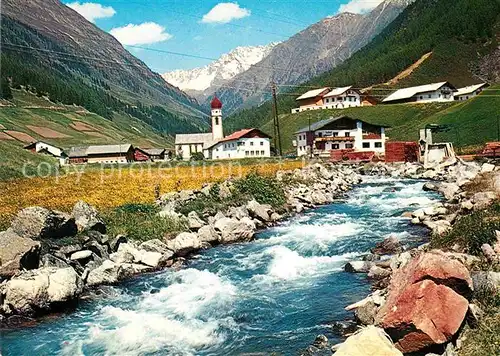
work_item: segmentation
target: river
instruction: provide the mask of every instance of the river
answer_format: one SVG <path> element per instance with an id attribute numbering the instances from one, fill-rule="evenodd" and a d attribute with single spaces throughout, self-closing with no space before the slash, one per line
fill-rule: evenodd
<path id="1" fill-rule="evenodd" d="M 370 178 L 346 195 L 343 201 L 307 212 L 259 234 L 255 242 L 218 247 L 202 252 L 179 271 L 168 270 L 139 277 L 119 286 L 106 288 L 104 295 L 84 302 L 72 313 L 43 321 L 32 327 L 2 332 L 0 346 L 2 355 L 181 355 L 228 355 L 250 353 L 276 353 L 286 355 L 297 354 L 311 344 L 318 334 L 326 334 L 333 343 L 341 341 L 331 330 L 331 323 L 350 317 L 343 307 L 366 296 L 371 288 L 365 275 L 348 274 L 342 270 L 345 263 L 360 256 L 385 237 L 395 233 L 406 245 L 413 246 L 425 239 L 427 232 L 419 227 L 411 226 L 408 219 L 401 218 L 401 213 L 434 204 L 440 198 L 422 190 L 423 182 Z"/>

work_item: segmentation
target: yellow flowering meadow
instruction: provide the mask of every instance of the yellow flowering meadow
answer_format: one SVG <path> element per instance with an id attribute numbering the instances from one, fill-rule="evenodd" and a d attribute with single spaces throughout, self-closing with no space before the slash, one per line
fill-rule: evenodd
<path id="1" fill-rule="evenodd" d="M 0 182 L 0 220 L 8 220 L 21 209 L 30 206 L 38 206 L 65 211 L 70 211 L 75 203 L 79 200 L 83 200 L 103 210 L 119 206 L 128 203 L 150 203 L 154 201 L 155 187 L 159 186 L 161 193 L 187 189 L 200 189 L 204 183 L 219 181 L 231 177 L 244 176 L 250 172 L 254 171 L 264 175 L 273 175 L 279 170 L 288 170 L 302 167 L 304 163 L 300 161 L 266 162 L 249 164 L 240 164 L 234 161 L 225 163 L 213 163 L 195 166 L 182 166 L 164 167 L 156 165 L 138 165 L 115 168 L 98 169 L 94 167 L 76 166 L 70 167 L 64 175 L 43 178 L 37 177 L 26 178 L 10 181 Z"/>

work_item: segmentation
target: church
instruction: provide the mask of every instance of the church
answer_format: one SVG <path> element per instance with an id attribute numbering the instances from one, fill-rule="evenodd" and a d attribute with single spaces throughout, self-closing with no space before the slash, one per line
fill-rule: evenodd
<path id="1" fill-rule="evenodd" d="M 270 143 L 271 137 L 260 130 L 255 128 L 244 129 L 235 132 L 225 137 L 223 131 L 222 108 L 222 102 L 215 96 L 211 102 L 211 133 L 177 134 L 175 138 L 175 147 L 176 155 L 185 160 L 190 160 L 194 154 L 202 154 L 205 159 L 221 160 L 226 159 L 263 158 L 271 156 Z"/>

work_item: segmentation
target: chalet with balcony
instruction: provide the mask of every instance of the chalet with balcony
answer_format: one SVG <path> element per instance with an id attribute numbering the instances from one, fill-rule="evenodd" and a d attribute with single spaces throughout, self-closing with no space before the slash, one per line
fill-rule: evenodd
<path id="1" fill-rule="evenodd" d="M 346 116 L 341 116 L 320 121 L 303 128 L 296 132 L 296 140 L 294 143 L 297 149 L 297 156 L 308 156 L 329 157 L 332 151 L 339 151 L 346 150 L 360 152 L 372 152 L 382 156 L 385 152 L 385 140 L 386 142 L 385 130 L 386 126 L 372 124 Z"/>
<path id="2" fill-rule="evenodd" d="M 367 96 L 363 96 L 359 90 L 355 89 L 351 86 L 346 87 L 332 88 L 327 87 L 313 90 L 307 92 L 296 99 L 300 107 L 292 109 L 292 113 L 297 113 L 305 111 L 323 109 L 342 109 L 346 108 L 364 106 L 364 104 L 371 106 L 376 104 L 376 102 Z"/>

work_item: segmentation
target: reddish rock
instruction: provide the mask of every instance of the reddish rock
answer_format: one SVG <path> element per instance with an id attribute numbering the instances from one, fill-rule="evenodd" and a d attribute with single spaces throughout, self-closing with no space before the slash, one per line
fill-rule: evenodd
<path id="1" fill-rule="evenodd" d="M 472 281 L 468 271 L 459 261 L 451 259 L 440 253 L 427 253 L 416 257 L 403 268 L 396 271 L 392 278 L 386 303 L 378 313 L 376 323 L 388 333 L 396 343 L 396 347 L 404 353 L 419 351 L 435 344 L 442 344 L 450 340 L 460 327 L 466 315 L 468 307 L 467 297 L 472 293 Z"/>

